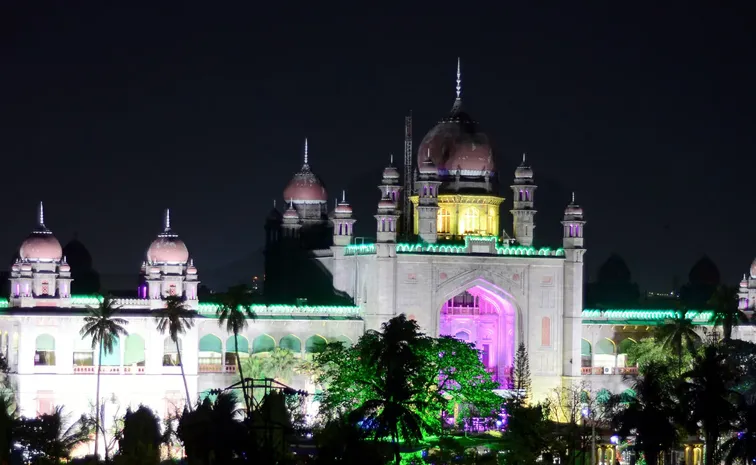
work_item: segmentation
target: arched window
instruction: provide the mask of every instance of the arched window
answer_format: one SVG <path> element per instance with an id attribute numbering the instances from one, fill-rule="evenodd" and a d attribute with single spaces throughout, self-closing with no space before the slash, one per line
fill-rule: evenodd
<path id="1" fill-rule="evenodd" d="M 164 345 L 163 366 L 180 366 L 177 347 L 173 340 L 169 337 L 164 338 Z M 183 345 L 180 337 L 178 340 L 178 347 L 183 351 Z"/>
<path id="2" fill-rule="evenodd" d="M 469 207 L 464 213 L 462 225 L 461 232 L 465 234 L 472 234 L 477 233 L 480 229 L 480 214 L 477 208 L 473 207 Z"/>
<path id="3" fill-rule="evenodd" d="M 95 356 L 94 357 L 95 350 L 92 346 L 92 337 L 82 338 L 77 336 L 74 340 L 73 363 L 74 367 L 90 366 L 94 366 Z"/>
<path id="4" fill-rule="evenodd" d="M 317 353 L 322 351 L 327 343 L 326 339 L 318 335 L 314 335 L 306 340 L 305 345 L 305 349 L 306 353 Z"/>
<path id="5" fill-rule="evenodd" d="M 132 333 L 127 336 L 125 341 L 124 360 L 124 366 L 138 366 L 142 367 L 145 366 L 145 341 L 143 337 L 137 334 Z"/>
<path id="6" fill-rule="evenodd" d="M 233 335 L 227 339 L 226 343 L 225 364 L 229 366 L 236 366 L 236 353 L 238 347 L 238 356 L 242 361 L 249 357 L 249 343 L 245 336 L 238 335 L 236 341 Z M 236 345 L 238 340 L 238 346 Z"/>
<path id="7" fill-rule="evenodd" d="M 35 366 L 55 366 L 56 362 L 55 357 L 55 339 L 50 334 L 41 334 L 36 339 L 35 357 L 34 362 Z"/>
<path id="8" fill-rule="evenodd" d="M 543 317 L 541 323 L 541 347 L 551 347 L 551 321 L 549 317 Z"/>
<path id="9" fill-rule="evenodd" d="M 276 345 L 275 340 L 270 336 L 266 334 L 255 337 L 253 344 L 253 353 L 257 354 L 260 353 L 271 352 L 275 349 Z"/>
<path id="10" fill-rule="evenodd" d="M 443 207 L 438 210 L 437 223 L 437 233 L 451 233 L 451 216 L 449 211 Z"/>
<path id="11" fill-rule="evenodd" d="M 618 354 L 627 354 L 632 346 L 636 344 L 635 340 L 631 338 L 627 338 L 620 342 L 618 349 Z"/>
<path id="12" fill-rule="evenodd" d="M 298 355 L 301 351 L 301 342 L 296 336 L 292 335 L 287 335 L 282 338 L 279 342 L 280 348 L 288 350 Z"/>
<path id="13" fill-rule="evenodd" d="M 455 334 L 454 338 L 463 341 L 468 341 L 470 340 L 470 336 L 468 332 L 464 331 L 460 331 Z"/>
<path id="14" fill-rule="evenodd" d="M 101 366 L 121 366 L 121 358 L 120 337 L 116 337 L 113 342 L 112 351 L 108 352 L 104 346 L 102 351 Z M 98 351 L 99 354 L 99 348 Z"/>
<path id="15" fill-rule="evenodd" d="M 615 345 L 613 341 L 607 338 L 603 338 L 595 344 L 595 353 L 599 355 L 614 355 L 616 350 Z"/>
<path id="16" fill-rule="evenodd" d="M 222 368 L 222 342 L 220 338 L 212 334 L 208 334 L 199 339 L 199 368 L 200 372 L 211 372 L 220 371 Z"/>

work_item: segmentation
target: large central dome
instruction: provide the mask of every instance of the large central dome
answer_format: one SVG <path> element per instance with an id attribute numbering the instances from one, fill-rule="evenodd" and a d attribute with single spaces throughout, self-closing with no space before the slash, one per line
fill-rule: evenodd
<path id="1" fill-rule="evenodd" d="M 457 96 L 449 115 L 440 120 L 424 137 L 418 149 L 417 162 L 418 169 L 422 167 L 425 160 L 429 156 L 438 169 L 439 174 L 442 178 L 457 177 L 474 178 L 491 177 L 495 170 L 492 151 L 487 135 L 479 131 L 478 123 L 462 110 L 461 89 L 461 74 L 458 60 L 457 75 Z"/>

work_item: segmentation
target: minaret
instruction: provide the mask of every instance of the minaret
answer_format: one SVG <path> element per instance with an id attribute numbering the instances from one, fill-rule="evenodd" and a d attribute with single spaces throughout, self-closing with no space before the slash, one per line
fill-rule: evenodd
<path id="1" fill-rule="evenodd" d="M 533 176 L 533 171 L 526 161 L 526 156 L 524 153 L 522 162 L 515 171 L 514 183 L 511 187 L 513 192 L 513 209 L 510 211 L 513 218 L 513 234 L 517 242 L 523 246 L 532 246 L 533 242 L 535 225 L 534 218 L 537 211 L 534 208 L 534 194 L 537 187 L 534 183 Z"/>
<path id="2" fill-rule="evenodd" d="M 342 199 L 335 207 L 332 220 L 333 222 L 333 246 L 343 247 L 348 245 L 351 243 L 353 236 L 353 226 L 356 221 L 352 216 L 352 208 L 347 202 L 345 196 L 345 191 L 342 191 Z"/>
<path id="3" fill-rule="evenodd" d="M 586 251 L 583 247 L 583 229 L 585 224 L 582 208 L 575 203 L 575 197 L 573 192 L 571 203 L 566 207 L 563 222 L 563 248 L 565 253 L 563 280 L 563 357 L 563 376 L 578 380 L 581 375 L 581 354 L 583 291 L 583 256 Z"/>
<path id="4" fill-rule="evenodd" d="M 297 211 L 294 207 L 293 200 L 290 200 L 288 209 L 284 212 L 282 220 L 282 232 L 284 237 L 288 239 L 298 239 L 301 226 L 301 223 L 299 215 Z"/>
<path id="5" fill-rule="evenodd" d="M 418 179 L 415 184 L 417 190 L 418 198 L 417 214 L 418 220 L 418 235 L 423 242 L 430 243 L 434 243 L 437 241 L 438 193 L 439 186 L 441 185 L 438 174 L 438 170 L 431 158 L 429 148 L 425 159 L 419 170 Z"/>
<path id="6" fill-rule="evenodd" d="M 400 177 L 399 172 L 393 165 L 393 155 L 390 155 L 390 164 L 384 169 L 381 183 L 378 187 L 381 192 L 381 198 L 389 198 L 395 205 L 395 209 L 399 214 L 398 203 L 400 200 L 400 192 L 402 189 L 399 182 Z"/>

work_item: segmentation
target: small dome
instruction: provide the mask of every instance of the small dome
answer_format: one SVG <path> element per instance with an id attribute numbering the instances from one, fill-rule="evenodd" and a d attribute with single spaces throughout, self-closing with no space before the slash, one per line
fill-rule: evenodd
<path id="1" fill-rule="evenodd" d="M 581 216 L 583 215 L 583 211 L 581 207 L 577 205 L 571 204 L 569 204 L 565 210 L 565 215 L 568 216 Z"/>
<path id="2" fill-rule="evenodd" d="M 748 286 L 748 280 L 744 274 L 743 277 L 743 278 L 740 283 L 740 287 L 743 288 L 747 288 Z M 752 269 L 754 265 L 752 263 Z"/>
<path id="3" fill-rule="evenodd" d="M 197 268 L 193 266 L 189 266 L 187 269 L 187 274 L 196 275 L 197 273 Z"/>
<path id="4" fill-rule="evenodd" d="M 170 212 L 166 208 L 164 220 L 164 230 L 151 244 L 147 252 L 147 262 L 152 263 L 181 264 L 187 263 L 189 257 L 189 252 L 184 242 L 179 238 L 177 234 L 173 233 L 170 226 Z"/>
<path id="5" fill-rule="evenodd" d="M 296 210 L 293 206 L 290 206 L 285 212 L 283 215 L 284 220 L 285 219 L 294 219 L 298 220 L 299 216 Z"/>
<path id="6" fill-rule="evenodd" d="M 379 202 L 378 207 L 378 208 L 383 210 L 396 208 L 396 207 L 395 203 L 388 199 L 384 198 Z"/>
<path id="7" fill-rule="evenodd" d="M 19 271 L 20 269 L 20 264 L 16 262 L 12 266 L 12 271 Z"/>
<path id="8" fill-rule="evenodd" d="M 752 278 L 756 278 L 756 260 L 755 258 L 751 265 L 750 270 L 750 277 Z"/>
<path id="9" fill-rule="evenodd" d="M 352 211 L 352 207 L 348 204 L 344 203 L 340 203 L 336 206 L 335 210 L 335 214 L 351 214 L 353 210 Z"/>
<path id="10" fill-rule="evenodd" d="M 384 169 L 383 174 L 383 178 L 388 179 L 399 179 L 400 175 L 398 169 L 393 166 L 389 166 Z"/>
<path id="11" fill-rule="evenodd" d="M 438 175 L 438 170 L 436 166 L 431 157 L 426 157 L 421 164 L 418 171 L 422 175 Z"/>

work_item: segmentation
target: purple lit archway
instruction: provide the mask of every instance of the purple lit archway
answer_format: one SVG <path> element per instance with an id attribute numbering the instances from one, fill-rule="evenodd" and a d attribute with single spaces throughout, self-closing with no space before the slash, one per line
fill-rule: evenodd
<path id="1" fill-rule="evenodd" d="M 504 384 L 508 377 L 514 360 L 516 333 L 516 309 L 513 303 L 490 289 L 495 287 L 486 282 L 485 285 L 475 284 L 445 301 L 441 306 L 439 322 L 439 334 L 452 336 L 475 344 L 476 348 L 481 351 L 481 357 L 484 364 L 498 382 Z"/>

